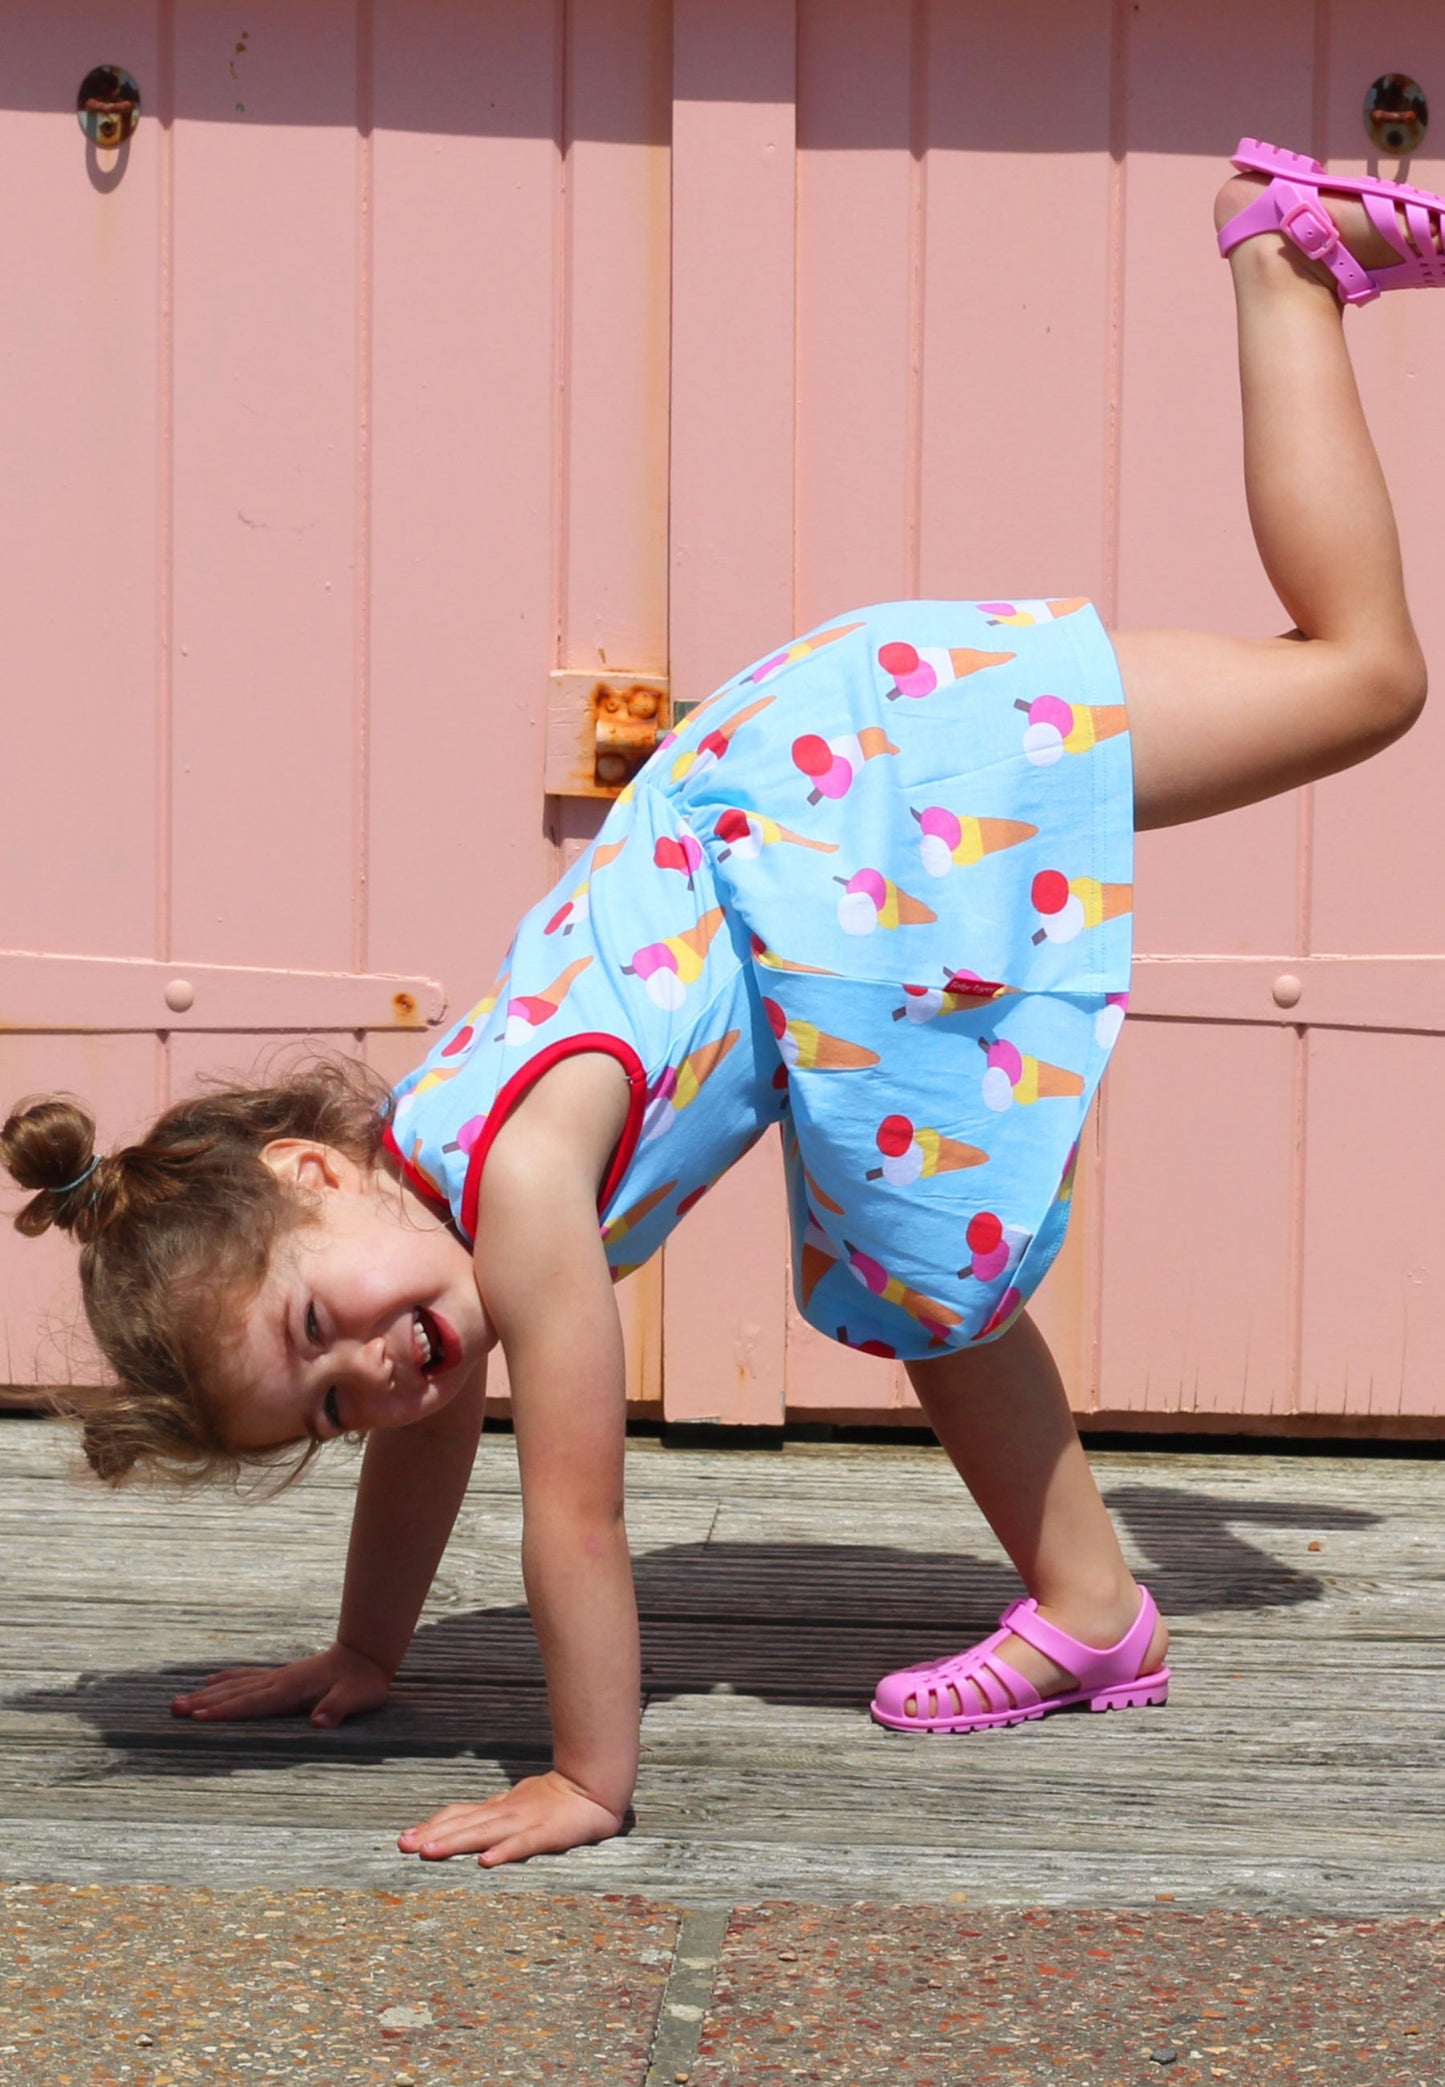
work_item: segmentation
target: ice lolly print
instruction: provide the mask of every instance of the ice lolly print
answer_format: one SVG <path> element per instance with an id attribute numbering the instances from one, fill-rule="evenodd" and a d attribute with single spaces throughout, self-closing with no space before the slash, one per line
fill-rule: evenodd
<path id="1" fill-rule="evenodd" d="M 1042 916 L 1043 924 L 1031 937 L 1033 942 L 1067 943 L 1084 931 L 1128 913 L 1132 910 L 1132 885 L 1103 882 L 1090 877 L 1067 879 L 1062 872 L 1052 869 L 1039 872 L 1032 881 L 1031 896 L 1034 909 Z"/>
<path id="2" fill-rule="evenodd" d="M 812 734 L 802 735 L 793 742 L 791 753 L 794 764 L 813 784 L 806 801 L 814 806 L 824 798 L 840 799 L 846 795 L 867 761 L 880 756 L 896 755 L 899 751 L 880 726 L 867 726 L 860 733 L 828 739 Z"/>
<path id="3" fill-rule="evenodd" d="M 559 932 L 565 937 L 587 921 L 590 912 L 589 885 L 585 880 L 552 916 L 545 925 L 544 932 L 548 936 Z"/>
<path id="4" fill-rule="evenodd" d="M 949 1329 L 962 1323 L 961 1315 L 951 1308 L 912 1289 L 893 1276 L 875 1260 L 845 1241 L 850 1271 L 871 1293 L 899 1306 L 930 1333 L 935 1343 L 942 1343 Z"/>
<path id="5" fill-rule="evenodd" d="M 831 628 L 806 640 L 797 640 L 782 651 L 773 655 L 751 671 L 745 678 L 755 684 L 763 682 L 786 666 L 809 656 L 829 644 L 863 627 L 859 621 Z"/>
<path id="6" fill-rule="evenodd" d="M 694 927 L 658 943 L 644 946 L 635 953 L 631 964 L 622 967 L 624 975 L 635 976 L 642 980 L 649 997 L 657 1006 L 670 1010 L 681 1007 L 688 987 L 702 975 L 708 950 L 724 919 L 723 909 L 714 906 L 701 916 Z"/>
<path id="7" fill-rule="evenodd" d="M 840 927 L 848 934 L 859 936 L 870 934 L 879 928 L 893 929 L 903 925 L 924 925 L 936 922 L 938 915 L 925 904 L 902 889 L 875 869 L 866 868 L 846 879 L 834 878 L 843 888 L 843 895 L 838 902 L 837 915 Z"/>
<path id="8" fill-rule="evenodd" d="M 1030 1104 L 1042 1099 L 1076 1097 L 1084 1091 L 1083 1075 L 1019 1051 L 1009 1040 L 979 1038 L 987 1062 L 982 1081 L 982 1099 L 987 1107 L 1000 1114 L 1015 1103 Z"/>
<path id="9" fill-rule="evenodd" d="M 884 691 L 889 701 L 904 697 L 919 700 L 967 676 L 1012 662 L 1016 655 L 1011 652 L 989 652 L 966 647 L 950 648 L 916 648 L 906 641 L 892 641 L 878 648 L 878 665 L 892 685 Z"/>
<path id="10" fill-rule="evenodd" d="M 505 1040 L 510 1047 L 522 1044 L 533 1030 L 552 1018 L 556 1013 L 576 979 L 592 961 L 591 955 L 573 961 L 541 994 L 516 996 L 508 1001 Z"/>
<path id="11" fill-rule="evenodd" d="M 706 1080 L 739 1040 L 742 1031 L 733 1028 L 722 1036 L 696 1048 L 675 1066 L 667 1066 L 658 1076 L 649 1093 L 644 1113 L 641 1134 L 643 1140 L 660 1136 L 670 1129 L 677 1114 L 694 1100 Z"/>
<path id="12" fill-rule="evenodd" d="M 1121 1031 L 1126 1017 L 1129 997 L 1127 992 L 1107 994 L 1104 1007 L 1100 1008 L 1094 1019 L 1095 1040 L 1100 1049 L 1107 1052 L 1111 1050 Z"/>
<path id="13" fill-rule="evenodd" d="M 993 1282 L 1012 1273 L 1032 1237 L 1027 1231 L 1006 1224 L 992 1211 L 985 1210 L 974 1213 L 964 1235 L 970 1251 L 970 1261 L 958 1271 L 960 1279 L 974 1278 L 984 1282 Z"/>
<path id="14" fill-rule="evenodd" d="M 771 705 L 774 698 L 763 697 L 739 711 L 703 736 L 695 748 L 686 748 L 678 754 L 672 765 L 671 780 L 677 783 L 694 771 L 703 772 L 725 756 L 734 737 L 743 726 Z"/>
<path id="15" fill-rule="evenodd" d="M 790 1021 L 780 1005 L 765 996 L 762 1004 L 785 1065 L 792 1069 L 809 1071 L 859 1070 L 879 1063 L 879 1055 L 866 1047 L 831 1035 L 811 1023 L 800 1020 Z"/>
<path id="16" fill-rule="evenodd" d="M 1088 606 L 1088 598 L 1025 599 L 1017 602 L 981 602 L 976 605 L 993 626 L 1027 627 L 1060 619 Z"/>
<path id="17" fill-rule="evenodd" d="M 893 1009 L 892 1018 L 920 1023 L 977 1007 L 983 1002 L 993 1001 L 1013 993 L 1015 989 L 999 981 L 987 980 L 968 970 L 945 972 L 945 982 L 942 987 L 908 984 L 901 986 L 905 997 L 903 1004 Z"/>
<path id="18" fill-rule="evenodd" d="M 693 889 L 693 874 L 702 861 L 703 850 L 693 834 L 685 831 L 676 837 L 665 835 L 659 837 L 655 845 L 653 859 L 656 868 L 675 871 L 685 877 L 688 889 Z"/>
<path id="19" fill-rule="evenodd" d="M 1003 1331 L 1022 1310 L 1026 1300 L 1018 1289 L 1010 1285 L 1005 1291 L 991 1316 L 972 1338 L 978 1342 Z"/>
<path id="20" fill-rule="evenodd" d="M 1027 702 L 1017 699 L 1014 707 L 1024 713 L 1028 720 L 1022 739 L 1023 751 L 1034 766 L 1052 766 L 1066 754 L 1085 754 L 1102 742 L 1128 731 L 1128 713 L 1123 703 L 1108 705 L 1071 704 L 1056 695 L 1043 694 Z"/>
<path id="21" fill-rule="evenodd" d="M 766 844 L 786 843 L 821 852 L 837 852 L 838 844 L 814 839 L 793 832 L 772 819 L 736 808 L 728 808 L 719 815 L 714 828 L 715 837 L 725 844 L 719 851 L 717 859 L 724 862 L 732 854 L 740 860 L 753 860 Z"/>
<path id="22" fill-rule="evenodd" d="M 920 855 L 925 872 L 936 878 L 946 876 L 954 866 L 973 866 L 990 854 L 1000 852 L 1037 836 L 1038 828 L 1026 821 L 956 814 L 944 807 L 932 806 L 920 811 L 915 808 L 911 811 L 920 828 Z"/>
<path id="23" fill-rule="evenodd" d="M 866 1179 L 885 1179 L 891 1187 L 907 1187 L 917 1180 L 988 1163 L 989 1154 L 980 1148 L 946 1136 L 935 1129 L 915 1126 L 905 1115 L 892 1114 L 881 1121 L 874 1139 L 882 1156 L 882 1165 L 868 1169 Z"/>

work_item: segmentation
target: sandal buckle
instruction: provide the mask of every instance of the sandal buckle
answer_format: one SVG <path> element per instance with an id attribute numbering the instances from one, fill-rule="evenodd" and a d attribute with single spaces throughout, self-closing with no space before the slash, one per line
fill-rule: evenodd
<path id="1" fill-rule="evenodd" d="M 1280 228 L 1307 257 L 1313 260 L 1325 260 L 1341 242 L 1338 230 L 1329 214 L 1314 196 L 1296 192 L 1294 201 L 1281 211 Z"/>

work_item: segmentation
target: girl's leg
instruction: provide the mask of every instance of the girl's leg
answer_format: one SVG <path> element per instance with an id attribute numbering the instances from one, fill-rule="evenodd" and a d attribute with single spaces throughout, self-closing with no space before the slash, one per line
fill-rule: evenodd
<path id="1" fill-rule="evenodd" d="M 1115 643 L 1129 708 L 1135 764 L 1136 822 L 1141 829 L 1201 818 L 1277 793 L 1357 762 L 1386 745 L 1412 724 L 1424 700 L 1426 674 L 1404 597 L 1398 541 L 1390 501 L 1358 397 L 1334 289 L 1280 234 L 1248 239 L 1229 256 L 1237 302 L 1246 492 L 1251 523 L 1266 572 L 1295 628 L 1285 637 L 1244 639 L 1166 630 L 1118 633 Z M 1393 255 L 1354 198 L 1324 198 L 1348 246 L 1368 266 L 1389 265 Z M 1249 202 L 1262 183 L 1242 175 L 1225 184 L 1215 212 L 1220 224 Z"/>
<path id="2" fill-rule="evenodd" d="M 909 1375 L 931 1425 L 1045 1618 L 1072 1636 L 1100 1648 L 1117 1643 L 1136 1619 L 1140 1597 L 1083 1451 L 1055 1364 L 1041 1335 L 1025 1315 L 1005 1335 L 982 1347 L 908 1365 Z M 1003 1648 L 1005 1658 L 1045 1694 L 1065 1686 L 1065 1673 L 1035 1649 L 1014 1637 Z M 1162 1666 L 1169 1638 L 1161 1620 L 1141 1672 Z"/>

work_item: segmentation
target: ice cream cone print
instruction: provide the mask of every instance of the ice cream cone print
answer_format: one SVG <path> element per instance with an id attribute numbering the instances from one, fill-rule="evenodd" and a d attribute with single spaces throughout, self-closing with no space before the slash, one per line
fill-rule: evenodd
<path id="1" fill-rule="evenodd" d="M 572 961 L 542 994 L 517 996 L 508 1001 L 505 1042 L 509 1046 L 521 1044 L 533 1030 L 554 1016 L 577 978 L 593 960 L 590 956 Z"/>
<path id="2" fill-rule="evenodd" d="M 424 1142 L 419 1135 L 414 1140 L 407 1162 L 411 1174 L 428 1192 L 440 1202 L 445 1203 L 447 1199 L 444 1190 L 433 1174 L 423 1164 L 421 1158 Z"/>
<path id="3" fill-rule="evenodd" d="M 805 1182 L 814 1201 L 831 1213 L 837 1215 L 844 1214 L 843 1207 L 832 1198 L 822 1189 L 806 1166 L 802 1167 Z M 796 1150 L 796 1136 L 793 1143 Z"/>
<path id="4" fill-rule="evenodd" d="M 720 1173 L 714 1175 L 680 1198 L 677 1208 L 677 1216 L 679 1220 L 688 1214 L 721 1177 Z"/>
<path id="5" fill-rule="evenodd" d="M 1044 870 L 1035 875 L 1031 889 L 1032 903 L 1044 922 L 1031 938 L 1036 945 L 1046 941 L 1063 944 L 1076 938 L 1079 933 L 1132 911 L 1132 885 L 1107 883 L 1088 877 L 1068 879 L 1058 870 Z"/>
<path id="6" fill-rule="evenodd" d="M 595 875 L 621 855 L 627 844 L 627 836 L 619 840 L 599 845 L 594 852 L 592 874 Z"/>
<path id="7" fill-rule="evenodd" d="M 1042 1099 L 1075 1097 L 1083 1092 L 1084 1080 L 1081 1074 L 1021 1052 L 1007 1039 L 979 1039 L 985 1052 L 987 1063 L 982 1083 L 982 1098 L 989 1109 L 1002 1113 L 1015 1103 L 1030 1104 Z"/>
<path id="8" fill-rule="evenodd" d="M 770 949 L 755 932 L 751 937 L 751 952 L 758 963 L 777 970 L 817 976 L 835 976 L 840 975 L 824 967 L 816 967 L 782 957 Z"/>
<path id="9" fill-rule="evenodd" d="M 411 1095 L 419 1096 L 451 1080 L 462 1068 L 465 1059 L 459 1057 L 456 1063 L 431 1068 L 418 1079 L 410 1091 Z"/>
<path id="10" fill-rule="evenodd" d="M 834 627 L 805 640 L 797 640 L 782 651 L 773 655 L 751 671 L 745 679 L 754 684 L 763 682 L 787 666 L 816 652 L 825 646 L 863 627 L 859 621 Z"/>
<path id="11" fill-rule="evenodd" d="M 837 907 L 838 922 L 846 933 L 858 936 L 869 934 L 880 928 L 891 929 L 903 925 L 925 925 L 938 919 L 934 911 L 873 869 L 863 869 L 847 879 L 834 879 L 845 888 Z"/>
<path id="12" fill-rule="evenodd" d="M 884 692 L 889 700 L 905 697 L 917 700 L 972 674 L 1013 661 L 1016 655 L 1011 652 L 989 652 L 966 647 L 950 648 L 917 648 L 904 640 L 883 644 L 878 653 L 878 665 L 893 684 Z"/>
<path id="13" fill-rule="evenodd" d="M 778 1003 L 765 996 L 763 1006 L 784 1063 L 789 1069 L 807 1071 L 863 1070 L 879 1062 L 878 1054 L 865 1047 L 831 1035 L 806 1021 L 790 1021 Z"/>
<path id="14" fill-rule="evenodd" d="M 677 836 L 665 835 L 659 837 L 655 845 L 653 857 L 654 866 L 663 870 L 676 871 L 685 877 L 688 889 L 693 889 L 693 874 L 701 863 L 703 852 L 700 844 L 692 833 L 684 831 Z"/>
<path id="15" fill-rule="evenodd" d="M 1006 1224 L 993 1212 L 985 1210 L 974 1213 L 964 1237 L 970 1250 L 970 1261 L 958 1271 L 960 1278 L 992 1282 L 1012 1273 L 1031 1237 L 1028 1232 Z"/>
<path id="16" fill-rule="evenodd" d="M 719 850 L 718 860 L 723 861 L 733 854 L 740 860 L 754 860 L 764 846 L 781 842 L 821 852 L 837 852 L 837 843 L 816 840 L 793 832 L 771 819 L 736 808 L 728 808 L 721 813 L 714 828 L 716 838 L 726 844 Z"/>
<path id="17" fill-rule="evenodd" d="M 1079 1142 L 1077 1139 L 1070 1150 L 1065 1162 L 1056 1198 L 1059 1203 L 1070 1202 L 1073 1195 L 1080 1148 Z"/>
<path id="18" fill-rule="evenodd" d="M 543 933 L 549 935 L 560 932 L 565 936 L 570 934 L 576 926 L 583 924 L 589 916 L 590 906 L 588 895 L 588 884 L 584 881 L 570 896 L 547 923 Z"/>
<path id="19" fill-rule="evenodd" d="M 920 828 L 920 852 L 924 870 L 933 877 L 946 876 L 954 865 L 973 866 L 987 855 L 1003 851 L 1035 837 L 1039 829 L 1025 821 L 956 814 L 946 808 L 934 806 L 912 813 Z"/>
<path id="20" fill-rule="evenodd" d="M 469 1010 L 464 1020 L 475 1027 L 481 1026 L 495 1007 L 509 979 L 511 966 L 508 962 L 503 968 L 486 994 Z"/>
<path id="21" fill-rule="evenodd" d="M 724 918 L 722 909 L 715 906 L 702 915 L 694 927 L 662 942 L 645 946 L 635 953 L 632 964 L 622 967 L 624 975 L 634 975 L 641 979 L 653 1003 L 665 1009 L 674 1009 L 682 1004 L 687 988 L 702 974 L 708 949 Z"/>
<path id="22" fill-rule="evenodd" d="M 653 1190 L 601 1228 L 601 1238 L 607 1245 L 624 1236 L 664 1202 L 677 1186 L 676 1180 L 670 1180 Z"/>
<path id="23" fill-rule="evenodd" d="M 988 1163 L 989 1154 L 981 1149 L 951 1138 L 931 1128 L 917 1127 L 906 1117 L 896 1114 L 884 1118 L 874 1138 L 882 1157 L 882 1165 L 867 1170 L 867 1180 L 882 1178 L 894 1187 L 905 1187 L 917 1180 Z"/>
<path id="24" fill-rule="evenodd" d="M 943 987 L 904 984 L 902 990 L 905 996 L 903 1003 L 892 1011 L 894 1021 L 906 1019 L 919 1023 L 969 1009 L 1014 993 L 1016 989 L 999 981 L 987 980 L 966 969 L 946 973 Z"/>
<path id="25" fill-rule="evenodd" d="M 1017 602 L 982 602 L 976 605 L 992 625 L 1024 627 L 1060 619 L 1088 606 L 1088 598 L 1023 599 Z"/>
<path id="26" fill-rule="evenodd" d="M 703 736 L 694 748 L 687 748 L 678 754 L 672 765 L 671 777 L 674 782 L 680 781 L 690 773 L 704 771 L 725 756 L 733 738 L 744 725 L 773 703 L 773 697 L 763 697 L 742 709 Z"/>
<path id="27" fill-rule="evenodd" d="M 799 1283 L 802 1305 L 806 1308 L 818 1283 L 838 1259 L 836 1251 L 810 1211 L 800 1253 Z"/>
<path id="28" fill-rule="evenodd" d="M 741 1032 L 733 1028 L 724 1035 L 696 1048 L 675 1067 L 669 1066 L 659 1075 L 649 1095 L 644 1115 L 641 1138 L 645 1140 L 664 1134 L 671 1126 L 676 1114 L 694 1101 L 704 1082 L 739 1040 Z"/>
<path id="29" fill-rule="evenodd" d="M 1093 706 L 1069 703 L 1056 695 L 1044 694 L 1028 702 L 1018 700 L 1014 707 L 1025 713 L 1028 721 L 1021 741 L 1027 758 L 1035 766 L 1052 766 L 1067 754 L 1085 754 L 1104 741 L 1128 731 L 1128 714 L 1123 704 Z"/>
<path id="30" fill-rule="evenodd" d="M 961 1315 L 949 1307 L 911 1289 L 869 1256 L 845 1242 L 851 1272 L 871 1293 L 897 1305 L 930 1332 L 935 1342 L 942 1342 L 948 1330 L 962 1323 Z"/>
<path id="31" fill-rule="evenodd" d="M 840 799 L 846 795 L 867 761 L 881 756 L 898 754 L 898 749 L 880 726 L 867 726 L 859 733 L 826 740 L 816 734 L 804 734 L 794 741 L 791 751 L 794 764 L 813 783 L 806 802 L 816 806 L 823 798 Z"/>

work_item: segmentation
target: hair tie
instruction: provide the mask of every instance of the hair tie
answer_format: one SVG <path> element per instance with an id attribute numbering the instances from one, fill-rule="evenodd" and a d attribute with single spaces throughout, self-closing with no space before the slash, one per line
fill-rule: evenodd
<path id="1" fill-rule="evenodd" d="M 59 1197 L 69 1193 L 83 1184 L 95 1171 L 104 1155 L 97 1154 L 92 1159 L 88 1166 L 73 1180 L 52 1189 L 52 1193 Z"/>

